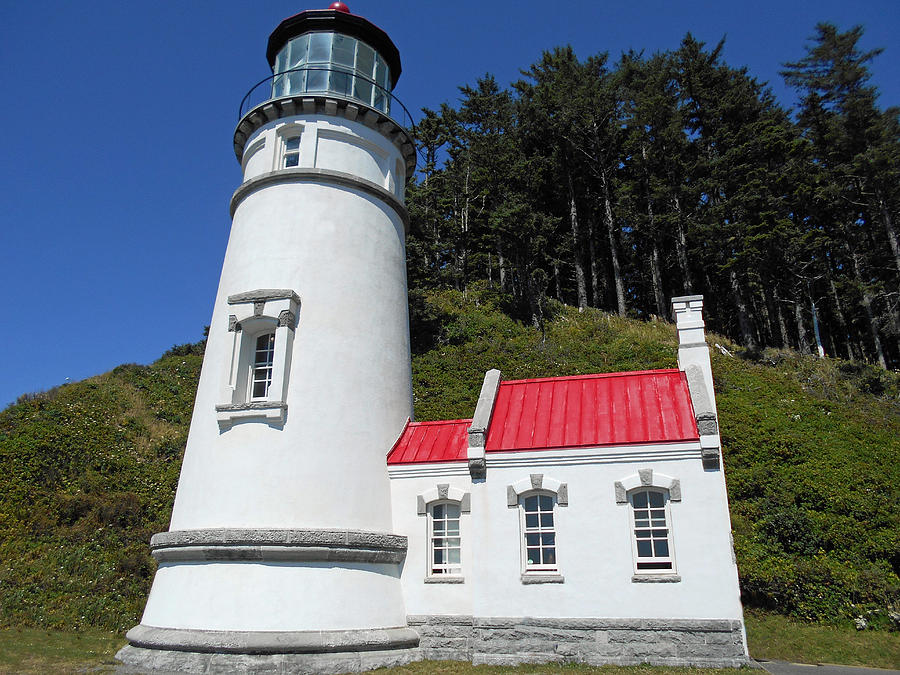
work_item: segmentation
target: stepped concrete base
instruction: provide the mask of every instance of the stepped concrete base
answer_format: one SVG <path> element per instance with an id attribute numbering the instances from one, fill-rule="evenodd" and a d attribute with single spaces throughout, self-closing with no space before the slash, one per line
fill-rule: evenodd
<path id="1" fill-rule="evenodd" d="M 121 649 L 115 657 L 124 664 L 124 673 L 271 673 L 277 675 L 299 673 L 331 674 L 363 671 L 406 664 L 424 658 L 418 646 L 419 637 L 415 631 L 405 627 L 365 630 L 325 631 L 214 631 L 164 628 L 140 625 L 129 631 L 126 636 L 131 644 Z"/>
<path id="2" fill-rule="evenodd" d="M 262 654 L 211 653 L 150 649 L 128 646 L 123 647 L 115 657 L 124 664 L 119 672 L 136 675 L 158 675 L 182 673 L 207 673 L 211 674 L 244 673 L 283 675 L 303 674 L 326 675 L 373 670 L 378 668 L 400 666 L 423 658 L 421 650 L 417 648 L 353 652 Z"/>

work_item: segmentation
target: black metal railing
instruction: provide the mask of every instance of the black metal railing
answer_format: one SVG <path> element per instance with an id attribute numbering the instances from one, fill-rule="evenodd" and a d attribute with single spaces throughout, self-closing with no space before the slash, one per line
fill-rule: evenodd
<path id="1" fill-rule="evenodd" d="M 269 76 L 261 80 L 250 89 L 241 101 L 239 112 L 239 119 L 244 117 L 250 110 L 268 101 L 307 94 L 314 95 L 331 95 L 361 103 L 381 112 L 406 129 L 411 130 L 414 125 L 412 117 L 402 102 L 389 91 L 372 80 L 353 71 L 327 66 L 305 66 L 284 71 Z M 368 96 L 359 95 L 361 91 L 368 91 Z M 322 73 L 324 77 L 316 77 L 315 73 Z"/>

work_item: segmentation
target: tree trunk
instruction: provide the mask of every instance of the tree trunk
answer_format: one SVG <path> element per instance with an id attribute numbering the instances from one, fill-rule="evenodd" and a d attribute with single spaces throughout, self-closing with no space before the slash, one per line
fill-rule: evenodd
<path id="1" fill-rule="evenodd" d="M 773 287 L 773 303 L 781 341 L 781 347 L 786 348 L 790 346 L 787 327 L 784 317 L 781 304 L 782 302 L 779 297 L 777 287 Z"/>
<path id="2" fill-rule="evenodd" d="M 578 309 L 584 309 L 588 305 L 585 274 L 582 262 L 582 252 L 580 231 L 577 212 L 573 178 L 567 164 L 564 168 L 567 181 L 567 191 L 569 211 L 569 217 L 573 241 L 573 261 L 575 269 L 575 273 L 577 296 Z"/>
<path id="3" fill-rule="evenodd" d="M 807 333 L 804 325 L 801 302 L 795 300 L 794 305 L 794 310 L 798 336 L 798 349 L 801 353 L 806 354 L 810 352 Z"/>
<path id="4" fill-rule="evenodd" d="M 882 219 L 893 256 L 898 275 L 898 279 L 900 279 L 900 241 L 898 241 L 898 236 L 894 228 L 890 212 L 881 194 L 880 190 L 876 189 L 875 193 Z"/>
<path id="5" fill-rule="evenodd" d="M 560 280 L 559 267 L 557 262 L 554 262 L 552 268 L 553 266 L 553 272 L 555 284 L 556 292 L 556 298 L 560 303 L 564 303 L 563 299 Z"/>
<path id="6" fill-rule="evenodd" d="M 676 248 L 678 260 L 684 283 L 685 292 L 688 294 L 693 294 L 693 284 L 688 261 L 687 252 L 686 236 L 684 230 L 682 213 L 679 199 L 676 193 L 673 198 L 676 212 Z"/>
<path id="7" fill-rule="evenodd" d="M 504 257 L 500 241 L 498 240 L 496 247 L 497 259 L 498 259 L 499 279 L 500 288 L 501 292 L 506 293 L 508 290 L 507 285 L 508 287 L 506 264 L 505 257 Z"/>
<path id="8" fill-rule="evenodd" d="M 829 269 L 828 274 L 829 287 L 834 304 L 835 316 L 843 337 L 846 342 L 846 350 L 850 361 L 857 359 L 853 347 L 854 342 L 850 333 L 849 327 L 842 309 L 840 299 L 832 276 Z M 862 358 L 861 352 L 858 358 Z"/>
<path id="9" fill-rule="evenodd" d="M 870 332 L 879 365 L 883 368 L 887 369 L 887 365 L 872 306 L 872 297 L 867 284 L 863 280 L 860 268 L 858 257 L 855 252 L 851 252 L 851 257 L 853 264 L 854 274 L 862 296 L 862 304 L 865 311 Z"/>
<path id="10" fill-rule="evenodd" d="M 609 191 L 608 178 L 605 169 L 601 173 L 601 183 L 603 191 L 604 210 L 604 214 L 610 249 L 611 264 L 615 288 L 618 312 L 619 316 L 625 316 L 626 312 L 624 285 L 623 279 L 620 267 L 614 222 Z"/>
<path id="11" fill-rule="evenodd" d="M 732 294 L 738 316 L 739 328 L 744 346 L 750 349 L 755 349 L 757 345 L 754 337 L 746 302 L 742 294 L 738 278 L 735 271 L 732 267 L 729 272 L 731 284 Z"/>
<path id="12" fill-rule="evenodd" d="M 602 295 L 597 257 L 595 228 L 595 217 L 592 212 L 588 219 L 588 244 L 590 268 L 591 280 L 591 296 L 592 306 L 600 308 Z"/>

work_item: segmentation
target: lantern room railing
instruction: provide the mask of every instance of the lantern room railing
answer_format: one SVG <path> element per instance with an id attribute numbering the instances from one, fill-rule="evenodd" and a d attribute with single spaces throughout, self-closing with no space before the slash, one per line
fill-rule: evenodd
<path id="1" fill-rule="evenodd" d="M 268 101 L 305 95 L 324 95 L 333 96 L 361 103 L 386 115 L 399 125 L 407 129 L 412 129 L 414 125 L 412 117 L 402 102 L 389 91 L 372 80 L 353 71 L 327 66 L 303 66 L 271 75 L 261 80 L 250 89 L 241 101 L 239 112 L 239 120 L 251 110 Z"/>

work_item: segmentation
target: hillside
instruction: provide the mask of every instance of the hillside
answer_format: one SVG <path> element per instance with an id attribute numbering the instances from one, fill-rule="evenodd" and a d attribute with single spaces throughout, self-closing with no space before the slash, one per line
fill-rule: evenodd
<path id="1" fill-rule="evenodd" d="M 744 352 L 721 337 L 710 336 L 713 360 L 737 553 L 745 602 L 808 620 L 839 622 L 862 616 L 873 626 L 888 628 L 900 601 L 900 376 L 870 366 L 775 351 Z M 166 529 L 201 363 L 202 344 L 176 346 L 151 366 L 123 365 L 103 375 L 23 397 L 0 415 L 0 626 L 29 625 L 71 629 L 92 626 L 123 631 L 138 622 L 154 567 L 146 546 L 152 533 Z M 519 323 L 503 312 L 503 299 L 486 291 L 462 293 L 448 291 L 414 295 L 411 302 L 415 405 L 418 420 L 471 416 L 485 369 L 499 367 L 507 379 L 675 366 L 676 342 L 673 326 L 661 321 L 641 322 L 594 311 L 552 304 L 543 331 Z"/>

